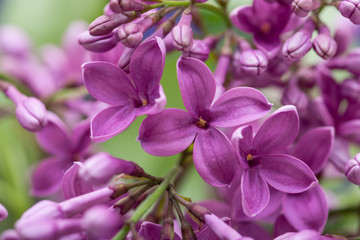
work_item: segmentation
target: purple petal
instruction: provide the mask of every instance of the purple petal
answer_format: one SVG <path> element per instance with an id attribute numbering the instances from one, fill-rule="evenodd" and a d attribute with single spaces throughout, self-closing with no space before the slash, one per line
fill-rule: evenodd
<path id="1" fill-rule="evenodd" d="M 272 105 L 261 92 L 255 89 L 246 87 L 237 87 L 239 88 L 234 88 L 226 92 L 215 101 L 210 110 L 211 112 L 211 123 L 216 126 L 221 127 L 231 127 L 247 123 L 258 119 L 266 115 L 270 110 Z"/>
<path id="2" fill-rule="evenodd" d="M 110 104 L 117 105 L 131 104 L 131 99 L 138 99 L 136 92 L 130 80 L 124 71 L 117 66 L 113 64 L 105 62 L 90 62 L 82 65 L 83 71 L 83 77 L 85 85 L 90 94 L 100 101 Z"/>
<path id="3" fill-rule="evenodd" d="M 48 112 L 48 125 L 35 135 L 39 144 L 43 149 L 49 153 L 57 155 L 68 155 L 71 151 L 71 142 L 67 127 L 65 125 L 54 113 Z"/>
<path id="4" fill-rule="evenodd" d="M 44 196 L 52 194 L 59 190 L 61 186 L 61 181 L 66 170 L 73 164 L 65 159 L 51 158 L 47 158 L 42 161 L 36 168 L 32 175 L 32 187 L 31 191 L 34 196 Z"/>
<path id="5" fill-rule="evenodd" d="M 136 108 L 136 116 L 147 115 L 151 115 L 156 114 L 162 111 L 166 105 L 167 101 L 165 94 L 161 85 L 159 85 L 159 94 L 160 94 L 159 98 L 155 99 L 154 103 L 152 104 L 148 104 L 145 106 L 138 108 Z"/>
<path id="6" fill-rule="evenodd" d="M 245 32 L 251 33 L 255 31 L 256 31 L 257 27 L 256 28 L 257 21 L 255 17 L 254 19 L 254 14 L 253 7 L 249 6 L 240 6 L 233 10 L 230 15 L 230 18 L 234 25 L 241 30 Z"/>
<path id="7" fill-rule="evenodd" d="M 6 219 L 8 215 L 8 212 L 6 208 L 0 203 L 0 221 L 2 221 Z"/>
<path id="8" fill-rule="evenodd" d="M 112 107 L 105 109 L 99 113 L 94 118 L 91 123 L 91 139 L 95 142 L 103 142 L 115 136 L 123 131 L 134 121 L 135 117 L 135 112 L 132 106 L 126 105 L 122 106 L 118 106 Z"/>
<path id="9" fill-rule="evenodd" d="M 349 142 L 345 139 L 340 137 L 336 137 L 334 141 L 334 144 L 332 150 L 330 154 L 330 159 L 331 161 L 337 169 L 338 168 L 340 171 L 344 171 L 345 163 L 350 159 L 349 148 Z"/>
<path id="10" fill-rule="evenodd" d="M 194 123 L 196 121 L 191 115 L 191 114 L 183 110 L 175 109 L 166 109 L 158 114 L 149 116 L 143 121 L 140 127 L 138 139 L 140 141 L 143 148 L 147 153 L 158 156 L 168 156 L 176 154 L 186 149 L 193 141 L 199 129 Z"/>
<path id="11" fill-rule="evenodd" d="M 72 144 L 73 153 L 80 153 L 86 150 L 88 147 L 91 141 L 90 136 L 90 121 L 87 119 L 78 123 L 73 130 L 72 139 L 71 137 L 72 142 L 71 146 Z"/>
<path id="12" fill-rule="evenodd" d="M 306 164 L 300 160 L 292 156 L 283 154 L 273 154 L 262 156 L 263 158 L 261 163 L 262 167 L 259 172 L 264 179 L 272 186 L 280 191 L 288 193 L 299 193 L 305 191 L 310 188 L 313 184 L 317 183 L 317 180 L 310 168 Z"/>
<path id="13" fill-rule="evenodd" d="M 137 48 L 134 53 L 131 59 L 130 66 L 130 74 L 136 88 L 141 96 L 145 99 L 150 100 L 155 99 L 159 97 L 159 83 L 163 72 L 165 60 L 166 51 L 165 46 L 163 42 L 160 38 L 156 37 L 148 41 L 146 41 Z"/>
<path id="14" fill-rule="evenodd" d="M 274 236 L 276 237 L 286 233 L 295 232 L 297 232 L 297 230 L 292 226 L 291 225 L 288 221 L 284 215 L 280 215 L 276 220 L 274 226 Z M 289 240 L 293 240 L 291 237 L 290 239 L 286 239 Z M 282 239 L 284 238 L 280 238 L 278 239 Z"/>
<path id="15" fill-rule="evenodd" d="M 296 228 L 299 232 L 301 230 L 310 229 L 315 230 L 319 232 L 322 232 L 327 220 L 329 210 L 324 191 L 322 189 L 319 185 L 307 191 L 299 194 L 288 194 L 283 203 L 283 211 L 285 216 L 292 226 Z"/>
<path id="16" fill-rule="evenodd" d="M 310 167 L 315 174 L 319 173 L 322 169 L 326 163 L 328 159 L 333 145 L 334 137 L 334 129 L 331 127 L 320 127 L 311 130 L 302 136 L 298 143 L 295 151 L 294 156 L 303 161 Z"/>
<path id="17" fill-rule="evenodd" d="M 354 119 L 356 120 L 352 120 L 344 122 L 338 126 L 337 133 L 342 136 L 345 137 L 350 140 L 359 144 L 360 144 L 360 119 Z"/>
<path id="18" fill-rule="evenodd" d="M 82 195 L 93 191 L 92 187 L 81 179 L 78 175 L 79 169 L 83 167 L 83 164 L 80 162 L 74 162 L 74 163 L 65 173 L 62 180 L 62 189 L 65 199 L 68 199 Z"/>
<path id="19" fill-rule="evenodd" d="M 283 149 L 293 142 L 297 135 L 299 130 L 299 118 L 295 107 L 291 105 L 288 105 L 280 108 L 276 111 L 264 122 L 262 126 L 257 133 L 254 139 L 254 147 L 260 154 L 275 152 L 279 150 Z"/>
<path id="20" fill-rule="evenodd" d="M 145 240 L 158 240 L 160 239 L 161 231 L 161 225 L 146 221 L 141 224 L 141 227 L 139 231 L 139 236 L 143 238 Z M 174 239 L 175 240 L 181 240 L 181 239 L 175 232 Z"/>
<path id="21" fill-rule="evenodd" d="M 235 151 L 232 146 L 230 142 L 224 134 L 220 131 L 210 126 L 207 130 L 199 131 L 197 138 L 195 140 L 193 156 L 194 158 L 194 164 L 200 176 L 209 184 L 213 186 L 219 187 L 229 185 L 233 179 L 237 166 L 237 159 Z"/>
<path id="22" fill-rule="evenodd" d="M 253 148 L 253 135 L 252 126 L 248 125 L 250 126 L 244 126 L 239 128 L 234 132 L 232 136 L 231 141 L 236 150 L 239 154 L 240 159 L 240 163 L 243 168 L 247 168 L 248 164 L 246 157 Z"/>
<path id="23" fill-rule="evenodd" d="M 215 96 L 215 92 L 216 88 L 215 80 L 213 75 L 209 68 L 201 61 L 197 59 L 185 57 L 180 57 L 177 63 L 177 72 L 180 89 L 183 101 L 185 106 L 188 111 L 199 117 L 201 113 L 205 113 L 209 109 L 212 102 Z"/>
<path id="24" fill-rule="evenodd" d="M 234 229 L 236 229 L 241 235 L 251 237 L 254 239 L 268 240 L 272 240 L 273 239 L 265 228 L 254 222 L 253 222 L 247 221 L 249 222 L 240 222 L 233 225 Z"/>
<path id="25" fill-rule="evenodd" d="M 260 34 L 255 34 L 254 37 L 254 43 L 258 49 L 259 49 L 266 53 L 269 58 L 274 58 L 280 50 L 281 48 L 281 41 L 279 37 L 277 36 L 275 36 L 264 38 L 264 35 Z"/>
<path id="26" fill-rule="evenodd" d="M 258 214 L 265 208 L 268 203 L 270 198 L 269 189 L 267 184 L 263 178 L 259 173 L 259 169 L 255 168 L 249 168 L 245 170 L 242 176 L 241 185 L 242 205 L 244 212 L 247 216 L 252 217 Z M 239 195 L 236 192 L 235 195 Z"/>

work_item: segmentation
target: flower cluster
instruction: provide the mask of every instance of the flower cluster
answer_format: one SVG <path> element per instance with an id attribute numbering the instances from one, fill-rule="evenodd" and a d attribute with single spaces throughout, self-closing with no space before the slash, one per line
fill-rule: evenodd
<path id="1" fill-rule="evenodd" d="M 323 183 L 336 176 L 347 186 L 351 184 L 360 185 L 360 153 L 353 156 L 350 149 L 360 150 L 360 90 L 359 49 L 350 49 L 356 29 L 353 24 L 360 24 L 359 2 L 347 0 L 332 2 L 317 0 L 254 0 L 251 6 L 238 6 L 228 13 L 228 0 L 217 0 L 216 4 L 201 0 L 184 1 L 166 0 L 111 0 L 104 8 L 104 14 L 95 19 L 86 30 L 83 23 L 78 22 L 71 25 L 65 35 L 62 47 L 44 46 L 39 57 L 34 54 L 30 41 L 20 30 L 10 26 L 1 26 L 0 51 L 0 89 L 16 108 L 10 108 L 23 128 L 34 133 L 37 144 L 48 156 L 31 170 L 31 194 L 36 197 L 50 197 L 51 200 L 41 200 L 24 212 L 11 229 L 1 235 L 2 240 L 93 239 L 134 239 L 138 240 L 195 239 L 249 240 L 254 239 L 337 239 L 354 235 L 348 232 L 334 232 L 325 224 L 332 224 L 343 212 L 329 188 Z M 153 176 L 135 162 L 115 157 L 99 150 L 98 144 L 109 140 L 125 131 L 138 118 L 141 122 L 137 139 L 145 153 L 156 156 L 170 156 L 179 154 L 179 161 L 165 177 Z M 193 166 L 212 192 L 213 198 L 196 203 L 179 191 L 182 180 Z M 167 54 L 178 57 L 176 66 L 177 80 L 184 108 L 168 108 L 164 81 L 174 81 L 163 77 Z M 324 9 L 334 6 L 353 23 L 345 23 L 332 35 L 328 24 L 320 14 Z M 203 9 L 219 15 L 225 23 L 224 29 L 210 34 L 202 17 Z M 320 61 L 309 65 L 305 57 L 312 49 Z M 0 203 L 0 221 L 7 217 L 8 211 Z M 340 69 L 348 74 L 346 79 L 336 76 Z M 207 62 L 215 65 L 214 71 L 208 67 Z"/>

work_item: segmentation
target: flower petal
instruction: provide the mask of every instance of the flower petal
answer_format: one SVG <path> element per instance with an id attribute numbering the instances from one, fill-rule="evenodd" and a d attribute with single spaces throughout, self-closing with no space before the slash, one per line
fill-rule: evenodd
<path id="1" fill-rule="evenodd" d="M 83 164 L 80 162 L 74 162 L 74 163 L 65 173 L 62 179 L 62 189 L 65 199 L 68 199 L 82 195 L 93 191 L 93 188 L 79 177 L 78 174 L 79 169 L 83 167 Z"/>
<path id="2" fill-rule="evenodd" d="M 342 136 L 345 137 L 351 141 L 355 142 L 358 144 L 360 144 L 360 119 L 356 119 L 352 120 L 344 122 L 338 126 L 337 133 Z"/>
<path id="3" fill-rule="evenodd" d="M 60 189 L 61 185 L 61 181 L 66 170 L 71 166 L 71 162 L 64 159 L 59 159 L 54 157 L 52 158 L 48 158 L 43 160 L 36 168 L 32 175 L 32 187 L 31 191 L 34 196 L 46 196 L 52 194 L 56 192 Z"/>
<path id="4" fill-rule="evenodd" d="M 253 88 L 245 87 L 237 87 L 239 88 L 234 88 L 226 92 L 218 98 L 210 108 L 211 114 L 211 123 L 216 126 L 221 127 L 231 127 L 236 126 L 250 122 L 258 119 L 266 115 L 270 110 L 272 105 L 261 92 Z"/>
<path id="5" fill-rule="evenodd" d="M 138 139 L 140 141 L 143 148 L 147 153 L 158 156 L 170 156 L 179 153 L 187 148 L 193 141 L 199 129 L 195 124 L 195 121 L 191 114 L 183 110 L 177 109 L 166 109 L 158 114 L 148 116 L 142 123 L 140 127 Z"/>
<path id="6" fill-rule="evenodd" d="M 195 140 L 193 154 L 194 160 L 194 164 L 200 176 L 209 184 L 213 186 L 219 187 L 223 186 L 228 185 L 232 182 L 238 164 L 237 160 L 236 153 L 227 137 L 220 131 L 213 127 L 209 127 L 209 128 L 205 130 L 199 131 L 197 138 Z"/>
<path id="7" fill-rule="evenodd" d="M 310 168 L 306 164 L 300 160 L 292 156 L 283 154 L 273 154 L 262 156 L 261 167 L 260 171 L 261 176 L 272 186 L 280 191 L 288 193 L 299 193 L 305 191 L 310 188 L 313 184 L 317 183 L 317 180 Z"/>
<path id="8" fill-rule="evenodd" d="M 163 72 L 165 60 L 166 50 L 164 42 L 158 37 L 152 39 L 141 44 L 135 51 L 131 59 L 130 66 L 130 74 L 136 88 L 141 96 L 145 99 L 150 100 L 155 99 L 159 97 L 159 83 Z"/>
<path id="9" fill-rule="evenodd" d="M 259 173 L 259 168 L 248 168 L 243 173 L 241 182 L 241 186 L 240 190 L 242 195 L 242 207 L 245 214 L 250 217 L 256 216 L 258 214 L 266 207 L 268 203 L 270 198 L 269 189 L 267 184 L 263 178 Z"/>
<path id="10" fill-rule="evenodd" d="M 185 57 L 181 56 L 177 63 L 177 72 L 179 85 L 183 101 L 186 109 L 197 116 L 199 116 L 208 110 L 215 96 L 216 85 L 214 77 L 212 73 L 205 63 L 197 59 Z"/>
<path id="11" fill-rule="evenodd" d="M 67 128 L 60 118 L 59 118 L 54 114 L 48 111 L 48 125 L 43 128 L 40 132 L 36 133 L 36 137 L 39 144 L 43 149 L 49 153 L 57 155 L 68 155 L 71 151 L 71 142 L 68 130 Z"/>
<path id="12" fill-rule="evenodd" d="M 231 141 L 237 152 L 239 156 L 240 163 L 243 168 L 247 168 L 248 166 L 247 158 L 247 154 L 249 154 L 253 148 L 253 135 L 252 126 L 248 125 L 249 126 L 244 126 L 239 128 L 232 134 Z"/>
<path id="13" fill-rule="evenodd" d="M 291 225 L 299 231 L 301 230 L 310 229 L 322 232 L 327 220 L 329 210 L 324 191 L 319 185 L 309 190 L 299 194 L 288 194 L 284 200 L 283 205 L 283 211 L 285 216 Z"/>
<path id="14" fill-rule="evenodd" d="M 160 239 L 162 226 L 161 225 L 150 222 L 144 221 L 141 225 L 139 232 L 139 236 L 143 238 L 145 240 L 156 240 Z M 174 236 L 174 240 L 179 240 L 181 239 L 175 232 Z"/>
<path id="15" fill-rule="evenodd" d="M 336 137 L 334 141 L 334 144 L 332 150 L 330 154 L 330 160 L 334 165 L 334 166 L 342 172 L 344 171 L 345 163 L 350 159 L 350 155 L 349 153 L 350 149 L 349 142 L 345 139 L 340 137 Z"/>
<path id="16" fill-rule="evenodd" d="M 113 64 L 105 62 L 90 62 L 82 65 L 83 71 L 83 77 L 85 85 L 90 94 L 97 99 L 103 102 L 114 105 L 121 105 L 128 104 L 130 99 L 138 99 L 136 92 L 130 80 L 124 71 L 117 66 Z"/>
<path id="17" fill-rule="evenodd" d="M 73 134 L 71 139 L 72 141 L 72 148 L 73 153 L 80 153 L 86 150 L 88 147 L 91 141 L 90 136 L 90 121 L 87 119 L 78 123 L 73 130 Z"/>
<path id="18" fill-rule="evenodd" d="M 291 105 L 288 105 L 280 108 L 276 111 L 264 122 L 262 126 L 257 133 L 254 139 L 254 147 L 258 152 L 262 154 L 274 152 L 283 149 L 293 142 L 297 135 L 299 130 L 299 118 L 295 107 Z"/>
<path id="19" fill-rule="evenodd" d="M 297 145 L 295 151 L 294 156 L 303 161 L 310 167 L 315 174 L 319 173 L 322 169 L 326 163 L 329 157 L 332 147 L 334 139 L 334 129 L 331 127 L 320 127 L 311 130 L 302 136 Z"/>
<path id="20" fill-rule="evenodd" d="M 111 138 L 125 130 L 135 119 L 135 113 L 134 108 L 128 105 L 118 106 L 112 107 L 105 109 L 96 115 L 91 122 L 91 139 L 95 142 L 103 142 Z"/>
<path id="21" fill-rule="evenodd" d="M 230 17 L 231 20 L 234 25 L 239 29 L 245 32 L 251 33 L 256 31 L 257 29 L 256 25 L 257 21 L 255 17 L 254 16 L 255 14 L 252 6 L 241 6 L 236 8 L 231 12 Z"/>

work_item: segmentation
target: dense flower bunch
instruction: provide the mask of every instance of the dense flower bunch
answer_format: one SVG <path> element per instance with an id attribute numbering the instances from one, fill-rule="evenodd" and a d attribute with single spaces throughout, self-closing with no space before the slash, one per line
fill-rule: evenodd
<path id="1" fill-rule="evenodd" d="M 22 128 L 35 133 L 37 144 L 49 155 L 31 170 L 31 193 L 37 197 L 52 197 L 36 203 L 17 220 L 13 229 L 5 231 L 1 236 L 2 240 L 91 239 L 162 239 L 220 239 L 224 240 L 277 239 L 347 239 L 348 233 L 337 236 L 328 229 L 324 232 L 331 209 L 334 215 L 343 213 L 332 200 L 330 191 L 319 184 L 337 175 L 344 184 L 360 184 L 360 153 L 353 156 L 349 147 L 360 145 L 360 49 L 350 49 L 356 24 L 360 24 L 359 2 L 354 0 L 330 2 L 319 0 L 254 0 L 251 6 L 239 6 L 229 12 L 227 0 L 209 3 L 205 0 L 180 1 L 162 0 L 111 0 L 104 8 L 104 13 L 87 26 L 78 22 L 71 25 L 65 35 L 62 47 L 46 45 L 41 50 L 40 58 L 33 53 L 29 39 L 19 30 L 10 26 L 0 27 L 0 89 L 15 105 L 14 113 Z M 94 144 L 106 141 L 123 132 L 140 116 L 146 116 L 140 127 L 137 139 L 145 152 L 157 156 L 180 155 L 177 165 L 164 177 L 152 176 L 136 163 L 115 157 L 105 152 L 99 152 Z M 176 64 L 178 84 L 185 109 L 166 108 L 166 91 L 161 84 L 167 54 L 177 51 L 180 55 Z M 176 190 L 192 163 L 200 176 L 211 188 L 215 199 L 196 203 Z M 319 15 L 323 10 L 336 6 L 342 16 L 349 19 L 332 35 L 329 28 Z M 202 23 L 202 9 L 220 15 L 226 26 L 220 33 L 209 34 Z M 303 59 L 311 49 L 322 59 L 314 64 L 309 64 Z M 0 221 L 8 216 L 6 208 L 0 204 Z M 214 72 L 205 63 L 209 57 L 216 65 Z M 338 70 L 347 71 L 346 79 L 336 76 Z"/>

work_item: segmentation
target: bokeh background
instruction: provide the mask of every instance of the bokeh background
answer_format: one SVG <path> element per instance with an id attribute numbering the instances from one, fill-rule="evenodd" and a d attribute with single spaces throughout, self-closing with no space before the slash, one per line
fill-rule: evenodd
<path id="1" fill-rule="evenodd" d="M 23 212 L 40 199 L 32 197 L 29 192 L 31 168 L 46 155 L 37 145 L 33 135 L 20 127 L 13 115 L 4 115 L 0 114 L 0 201 L 9 211 L 9 218 L 0 224 L 0 233 L 4 230 L 12 227 L 15 221 L 20 217 Z M 61 44 L 62 34 L 72 21 L 79 20 L 89 23 L 102 13 L 103 6 L 109 1 L 106 0 L 0 0 L 0 24 L 10 24 L 19 26 L 27 33 L 32 40 L 35 51 L 43 44 Z M 152 175 L 163 176 L 176 162 L 179 156 L 163 157 L 156 157 L 146 154 L 136 140 L 139 126 L 144 117 L 140 117 L 123 133 L 105 143 L 96 145 L 100 149 L 106 151 L 117 157 L 136 162 Z M 176 72 L 176 63 L 179 53 L 173 53 L 167 56 L 162 83 L 168 100 L 167 107 L 184 108 L 177 83 Z M 198 175 L 193 167 L 191 168 L 179 190 L 182 195 L 190 197 L 194 201 L 200 201 L 212 195 L 208 187 Z M 345 183 L 337 179 L 333 179 L 322 183 L 327 187 L 331 199 L 331 191 L 336 193 L 340 196 L 339 200 L 342 206 L 359 206 L 360 195 L 358 188 L 351 184 Z M 358 213 L 349 213 L 342 219 L 336 219 L 335 223 L 330 222 L 327 228 L 341 232 L 345 230 L 354 231 L 359 223 Z M 204 23 L 209 32 L 215 33 L 222 30 L 224 26 L 222 19 L 205 11 L 201 13 L 205 19 Z M 335 21 L 338 14 L 336 9 L 330 10 L 324 14 L 324 18 L 334 30 L 335 24 L 330 23 Z M 0 93 L 0 108 L 14 105 Z M 215 56 L 211 56 L 207 63 L 213 71 L 215 65 Z M 310 54 L 307 61 L 311 62 L 320 60 L 314 54 Z M 229 10 L 237 5 L 239 0 L 231 0 Z M 268 98 L 280 96 L 274 96 L 274 92 L 265 92 Z M 250 4 L 251 0 L 241 1 L 241 4 Z M 354 148 L 352 156 L 359 150 Z"/>

